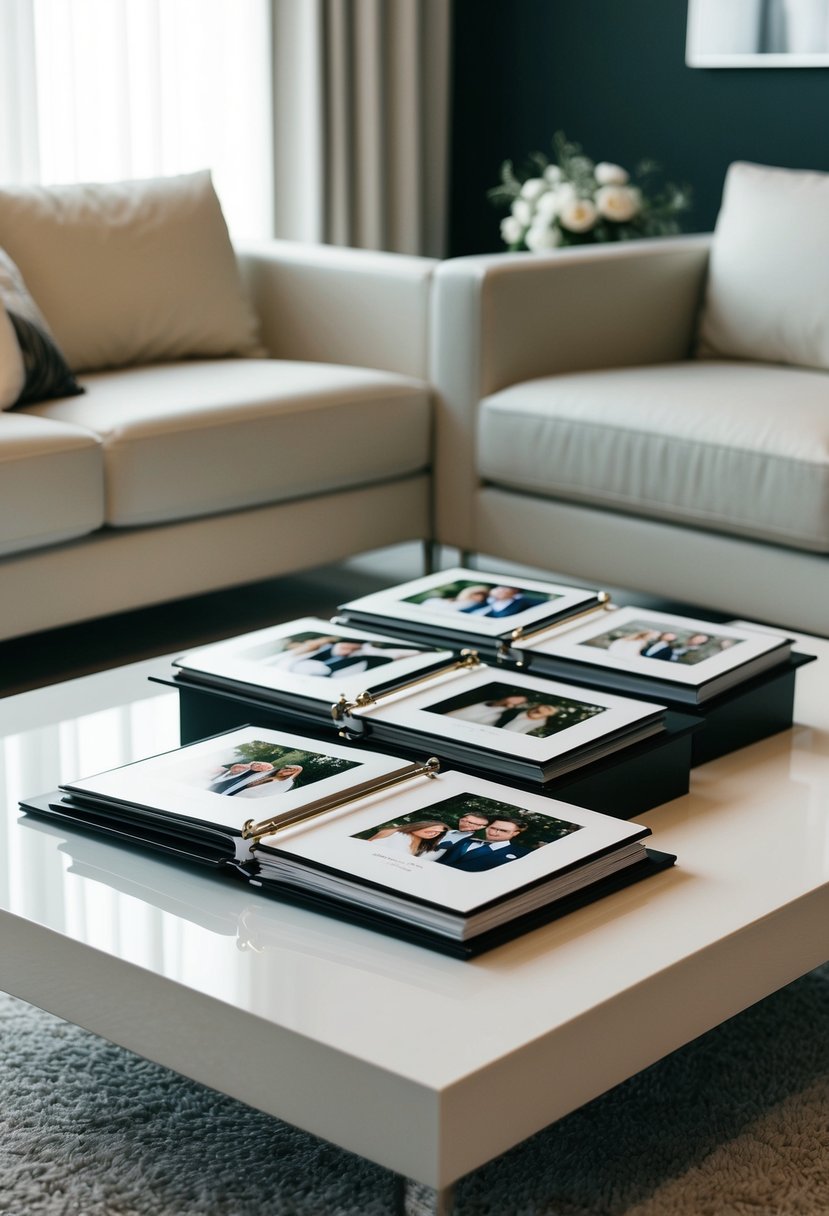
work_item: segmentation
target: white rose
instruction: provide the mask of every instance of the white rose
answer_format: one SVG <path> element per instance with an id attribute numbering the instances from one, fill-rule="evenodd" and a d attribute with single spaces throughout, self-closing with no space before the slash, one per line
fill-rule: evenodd
<path id="1" fill-rule="evenodd" d="M 550 185 L 556 185 L 562 180 L 562 169 L 557 165 L 548 165 L 544 170 L 543 176 L 546 183 Z"/>
<path id="2" fill-rule="evenodd" d="M 559 214 L 559 221 L 563 227 L 574 233 L 581 233 L 586 232 L 593 228 L 598 218 L 598 212 L 596 206 L 588 199 L 575 199 L 565 204 Z"/>
<path id="3" fill-rule="evenodd" d="M 561 182 L 555 189 L 554 194 L 559 211 L 563 206 L 576 200 L 578 196 L 575 186 L 570 182 Z"/>
<path id="4" fill-rule="evenodd" d="M 527 232 L 525 240 L 528 249 L 533 252 L 539 252 L 557 247 L 561 242 L 561 234 L 558 227 L 534 223 Z"/>
<path id="5" fill-rule="evenodd" d="M 624 168 L 616 164 L 608 162 L 600 162 L 595 167 L 594 174 L 597 182 L 600 186 L 609 185 L 625 185 L 629 180 L 629 175 Z"/>
<path id="6" fill-rule="evenodd" d="M 531 222 L 532 216 L 532 208 L 530 204 L 526 199 L 518 198 L 513 201 L 511 208 L 512 215 L 521 225 L 526 226 Z"/>
<path id="7" fill-rule="evenodd" d="M 524 229 L 524 225 L 513 216 L 508 216 L 501 221 L 500 230 L 503 241 L 509 245 L 514 245 L 521 241 L 522 236 Z"/>
<path id="8" fill-rule="evenodd" d="M 559 209 L 560 203 L 559 197 L 555 191 L 548 190 L 539 196 L 536 202 L 536 217 L 542 218 L 546 220 L 551 220 L 557 213 Z"/>
<path id="9" fill-rule="evenodd" d="M 600 187 L 595 193 L 595 202 L 599 212 L 604 218 L 619 223 L 629 222 L 639 211 L 641 207 L 641 196 L 639 190 L 630 186 L 606 185 Z"/>
<path id="10" fill-rule="evenodd" d="M 539 178 L 529 178 L 523 183 L 520 193 L 521 197 L 532 203 L 545 191 L 546 185 L 543 179 Z"/>

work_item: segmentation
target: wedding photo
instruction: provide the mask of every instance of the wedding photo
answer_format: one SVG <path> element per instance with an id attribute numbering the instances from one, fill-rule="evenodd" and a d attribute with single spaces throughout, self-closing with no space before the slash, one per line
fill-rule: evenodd
<path id="1" fill-rule="evenodd" d="M 510 617 L 560 598 L 558 594 L 547 594 L 533 590 L 478 580 L 460 579 L 405 597 L 403 601 L 429 610 L 490 618 Z"/>
<path id="2" fill-rule="evenodd" d="M 502 682 L 492 682 L 430 706 L 423 707 L 426 712 L 438 714 L 465 722 L 538 738 L 545 738 L 604 713 L 606 707 L 581 701 L 555 694 L 546 690 L 512 685 Z"/>
<path id="3" fill-rule="evenodd" d="M 626 658 L 645 658 L 665 662 L 694 666 L 743 644 L 742 639 L 677 626 L 666 630 L 665 624 L 644 618 L 627 622 L 593 638 L 582 640 L 580 645 L 604 650 L 610 655 Z"/>
<path id="4" fill-rule="evenodd" d="M 371 641 L 353 636 L 312 631 L 301 631 L 239 653 L 239 658 L 263 663 L 272 668 L 295 674 L 328 678 L 340 673 L 354 675 L 426 652 L 425 648 L 393 642 Z"/>
<path id="5" fill-rule="evenodd" d="M 279 796 L 357 767 L 359 762 L 293 747 L 276 745 L 272 743 L 254 739 L 236 746 L 232 751 L 218 754 L 212 764 L 206 757 L 202 787 L 211 793 L 240 798 L 244 800 Z"/>
<path id="6" fill-rule="evenodd" d="M 581 825 L 552 816 L 544 815 L 480 795 L 460 794 L 354 834 L 354 838 L 381 845 L 383 851 L 404 858 L 414 858 L 421 862 L 432 862 L 467 873 L 482 873 L 526 856 L 579 830 Z"/>

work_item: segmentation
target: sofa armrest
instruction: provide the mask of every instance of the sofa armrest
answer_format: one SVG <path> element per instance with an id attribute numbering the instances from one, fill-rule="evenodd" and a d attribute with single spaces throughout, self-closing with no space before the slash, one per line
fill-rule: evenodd
<path id="1" fill-rule="evenodd" d="M 428 374 L 429 312 L 433 272 L 438 263 L 434 259 L 276 240 L 236 247 L 241 272 L 261 322 L 263 342 L 273 357 L 370 367 L 426 379 Z"/>
<path id="2" fill-rule="evenodd" d="M 501 254 L 450 259 L 437 269 L 434 286 L 430 378 L 438 393 L 436 442 L 436 534 L 439 541 L 466 549 L 485 549 L 485 539 L 474 535 L 474 496 L 479 484 L 475 464 L 475 421 L 479 400 L 518 382 L 555 374 L 674 361 L 689 356 L 707 268 L 710 235 L 696 235 L 561 249 L 550 254 Z"/>

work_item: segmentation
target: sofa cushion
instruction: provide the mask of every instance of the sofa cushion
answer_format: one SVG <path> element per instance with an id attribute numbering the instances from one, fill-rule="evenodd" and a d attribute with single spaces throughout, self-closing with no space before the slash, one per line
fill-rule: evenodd
<path id="1" fill-rule="evenodd" d="M 84 535 L 99 528 L 103 521 L 103 466 L 101 446 L 97 438 L 84 430 L 67 424 L 17 413 L 2 413 L 0 417 L 0 555 L 53 544 Z"/>
<path id="2" fill-rule="evenodd" d="M 73 376 L 62 353 L 58 348 L 43 316 L 27 289 L 18 268 L 4 250 L 0 249 L 0 301 L 7 311 L 17 349 L 21 372 L 17 394 L 11 399 L 0 398 L 0 409 L 18 403 L 32 403 L 49 398 L 80 394 L 82 390 Z"/>
<path id="3" fill-rule="evenodd" d="M 566 375 L 532 380 L 495 394 L 482 403 L 478 434 L 480 474 L 493 483 L 553 498 L 574 501 L 819 552 L 829 552 L 829 374 L 760 364 L 689 361 L 684 363 Z"/>
<path id="4" fill-rule="evenodd" d="M 27 408 L 27 412 L 82 426 L 100 435 L 104 445 L 107 493 L 107 522 L 116 526 L 149 524 L 276 502 L 385 480 L 423 469 L 429 464 L 430 404 L 428 388 L 419 381 L 388 373 L 330 364 L 246 359 L 168 364 L 86 376 L 86 396 Z"/>
<path id="5" fill-rule="evenodd" d="M 737 162 L 727 172 L 722 205 L 715 228 L 706 293 L 699 329 L 699 355 L 785 363 L 829 370 L 829 294 L 826 287 L 826 266 L 829 253 L 829 174 L 773 168 Z"/>
<path id="6" fill-rule="evenodd" d="M 78 371 L 185 358 L 259 353 L 257 319 L 246 297 L 221 209 L 208 171 L 175 177 L 94 185 L 10 187 L 0 189 L 0 244 L 15 261 L 73 370 Z"/>

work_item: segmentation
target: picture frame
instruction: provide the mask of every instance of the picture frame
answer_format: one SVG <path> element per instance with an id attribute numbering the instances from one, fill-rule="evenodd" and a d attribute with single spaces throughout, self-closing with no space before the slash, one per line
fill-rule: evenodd
<path id="1" fill-rule="evenodd" d="M 686 64 L 693 68 L 762 68 L 829 67 L 829 0 L 689 0 L 686 42 Z"/>

